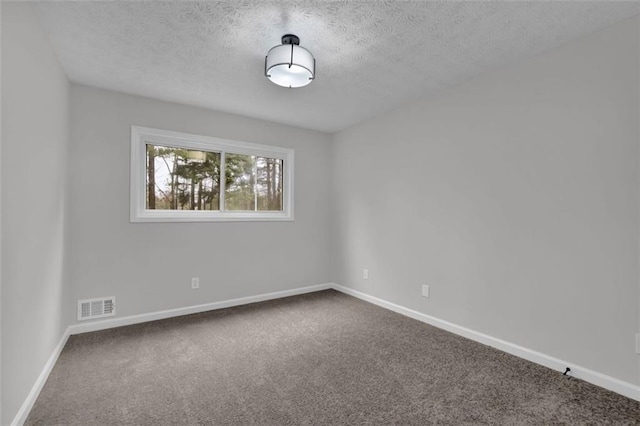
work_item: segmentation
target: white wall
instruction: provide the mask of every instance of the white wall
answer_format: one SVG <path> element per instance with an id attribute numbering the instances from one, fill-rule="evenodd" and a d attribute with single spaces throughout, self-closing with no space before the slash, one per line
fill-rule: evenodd
<path id="1" fill-rule="evenodd" d="M 2 393 L 2 337 L 1 339 L 2 331 L 2 243 L 1 245 L 2 237 L 2 219 L 1 221 L 2 213 L 2 198 L 0 193 L 0 422 L 2 422 L 2 400 L 3 402 Z M 1 188 L 1 182 L 2 158 L 1 154 L 2 148 L 2 103 L 0 100 L 0 190 Z M 1 75 L 2 77 L 2 56 L 0 53 L 0 95 L 2 90 Z M 2 32 L 0 29 L 0 51 L 1 53 L 2 39 Z M 0 5 L 0 24 L 2 21 L 2 8 Z"/>
<path id="2" fill-rule="evenodd" d="M 62 335 L 67 325 L 62 318 L 63 312 L 72 307 L 65 267 L 66 223 L 66 162 L 68 150 L 68 103 L 69 83 L 30 4 L 2 2 L 2 162 L 1 166 L 2 222 L 2 308 L 2 413 L 1 424 L 8 424 L 13 419 Z"/>
<path id="3" fill-rule="evenodd" d="M 81 86 L 72 85 L 71 96 L 70 218 L 71 222 L 70 274 L 73 285 L 73 299 L 116 296 L 118 316 L 145 313 L 319 284 L 329 282 L 329 223 L 330 135 L 232 115 Z M 129 166 L 131 125 L 136 125 L 250 142 L 295 148 L 295 222 L 185 223 L 129 223 Z M 200 290 L 190 290 L 191 277 L 200 277 Z"/>
<path id="4" fill-rule="evenodd" d="M 639 356 L 634 353 L 634 336 L 639 326 L 638 228 L 638 59 L 638 20 L 634 18 L 523 62 L 480 77 L 458 87 L 336 134 L 334 140 L 334 233 L 333 262 L 335 282 L 439 318 L 589 368 L 633 384 L 640 384 Z M 420 297 L 420 285 L 431 284 L 431 298 Z M 369 281 L 362 280 L 362 268 L 369 268 Z"/>

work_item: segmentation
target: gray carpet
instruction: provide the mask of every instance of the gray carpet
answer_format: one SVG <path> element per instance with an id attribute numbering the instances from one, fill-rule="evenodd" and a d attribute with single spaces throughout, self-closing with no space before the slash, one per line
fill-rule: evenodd
<path id="1" fill-rule="evenodd" d="M 640 403 L 548 369 L 334 291 L 327 291 L 75 336 L 71 336 L 27 420 L 27 425 L 133 425 L 258 424 L 263 425 L 324 424 L 640 424 Z"/>

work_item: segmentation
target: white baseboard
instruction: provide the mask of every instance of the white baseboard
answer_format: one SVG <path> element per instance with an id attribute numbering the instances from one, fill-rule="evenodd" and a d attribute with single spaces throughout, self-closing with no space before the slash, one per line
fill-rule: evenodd
<path id="1" fill-rule="evenodd" d="M 44 367 L 25 400 L 11 423 L 11 426 L 20 426 L 24 424 L 29 414 L 48 378 L 57 360 L 69 337 L 69 329 L 67 328 L 46 363 Z"/>
<path id="2" fill-rule="evenodd" d="M 70 335 L 78 334 L 146 322 L 191 314 L 203 312 L 270 300 L 302 294 L 324 290 L 331 288 L 330 283 L 311 286 L 240 298 L 217 302 L 142 314 L 97 321 L 83 322 L 85 323 L 71 325 L 69 328 Z"/>
<path id="3" fill-rule="evenodd" d="M 341 292 L 431 325 L 495 348 L 516 356 L 563 373 L 566 367 L 570 367 L 572 376 L 620 394 L 632 399 L 640 401 L 640 386 L 635 385 L 577 365 L 497 338 L 452 323 L 387 301 L 332 282 L 331 287 Z"/>

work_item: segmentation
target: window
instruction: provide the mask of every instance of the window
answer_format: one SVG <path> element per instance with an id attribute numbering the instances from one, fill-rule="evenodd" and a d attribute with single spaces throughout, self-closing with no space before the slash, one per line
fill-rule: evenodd
<path id="1" fill-rule="evenodd" d="M 284 148 L 132 126 L 131 147 L 131 202 L 130 221 L 136 222 L 250 221 L 272 221 L 293 220 L 293 150 Z"/>

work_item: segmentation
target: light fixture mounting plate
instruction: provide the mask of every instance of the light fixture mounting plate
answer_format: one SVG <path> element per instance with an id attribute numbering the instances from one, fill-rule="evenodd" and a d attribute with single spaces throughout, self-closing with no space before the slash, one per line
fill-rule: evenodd
<path id="1" fill-rule="evenodd" d="M 281 40 L 282 44 L 296 45 L 300 45 L 300 40 L 298 36 L 291 34 L 286 34 L 282 36 Z"/>

